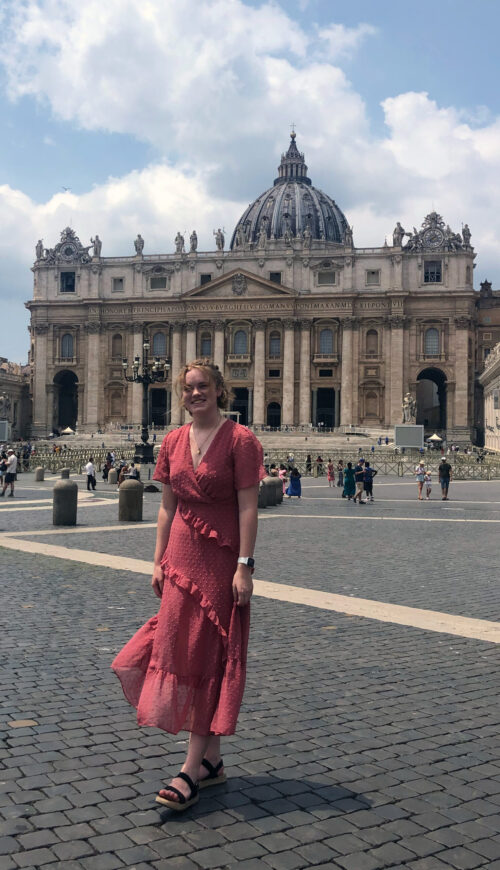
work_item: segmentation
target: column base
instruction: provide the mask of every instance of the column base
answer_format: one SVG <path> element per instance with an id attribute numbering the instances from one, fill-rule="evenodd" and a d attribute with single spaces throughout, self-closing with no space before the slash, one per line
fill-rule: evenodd
<path id="1" fill-rule="evenodd" d="M 471 442 L 471 427 L 467 426 L 452 426 L 447 429 L 446 434 L 448 447 L 452 443 L 460 446 L 468 446 Z"/>

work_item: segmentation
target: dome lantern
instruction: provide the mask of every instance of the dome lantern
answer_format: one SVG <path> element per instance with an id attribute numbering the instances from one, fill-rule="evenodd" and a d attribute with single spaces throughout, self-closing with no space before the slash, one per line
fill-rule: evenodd
<path id="1" fill-rule="evenodd" d="M 274 181 L 275 186 L 290 180 L 300 181 L 305 184 L 311 185 L 311 181 L 307 176 L 308 166 L 305 164 L 304 153 L 300 153 L 295 142 L 296 136 L 295 130 L 290 134 L 291 138 L 290 145 L 287 152 L 282 154 L 280 165 L 278 168 L 278 176 Z"/>

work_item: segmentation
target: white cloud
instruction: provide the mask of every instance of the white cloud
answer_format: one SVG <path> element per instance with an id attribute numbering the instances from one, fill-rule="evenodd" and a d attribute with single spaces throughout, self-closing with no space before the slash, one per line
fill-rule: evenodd
<path id="1" fill-rule="evenodd" d="M 359 24 L 357 27 L 351 28 L 341 24 L 335 23 L 318 31 L 319 38 L 325 42 L 327 47 L 326 50 L 330 63 L 351 55 L 358 50 L 364 40 L 368 37 L 374 36 L 378 33 L 378 29 L 372 25 L 364 23 Z"/>

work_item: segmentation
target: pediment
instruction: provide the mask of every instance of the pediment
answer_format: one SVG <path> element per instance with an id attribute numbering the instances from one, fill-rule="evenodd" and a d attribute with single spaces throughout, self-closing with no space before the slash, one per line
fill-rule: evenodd
<path id="1" fill-rule="evenodd" d="M 292 289 L 281 284 L 277 284 L 245 270 L 236 269 L 205 284 L 183 294 L 183 298 L 190 298 L 217 299 L 260 298 L 264 297 L 273 298 L 294 297 L 298 294 Z"/>

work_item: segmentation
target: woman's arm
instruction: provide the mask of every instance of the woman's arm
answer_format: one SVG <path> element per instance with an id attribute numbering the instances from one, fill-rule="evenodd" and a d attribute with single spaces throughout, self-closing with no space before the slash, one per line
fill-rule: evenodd
<path id="1" fill-rule="evenodd" d="M 253 557 L 257 532 L 258 516 L 257 508 L 258 504 L 258 485 L 238 490 L 239 527 L 240 543 L 239 555 L 245 557 Z M 249 603 L 253 591 L 252 570 L 246 565 L 239 563 L 233 578 L 233 597 L 238 606 L 243 606 Z"/>
<path id="2" fill-rule="evenodd" d="M 163 555 L 168 543 L 171 527 L 177 507 L 177 499 L 170 485 L 163 483 L 162 499 L 158 514 L 156 543 L 154 559 L 154 565 L 152 581 L 152 586 L 156 595 L 161 598 L 164 584 L 163 570 L 161 566 L 161 562 Z"/>

